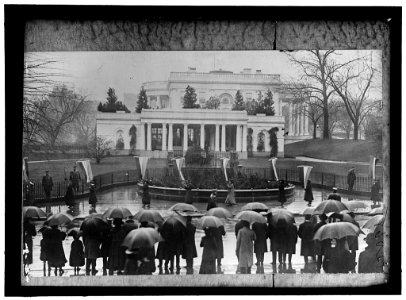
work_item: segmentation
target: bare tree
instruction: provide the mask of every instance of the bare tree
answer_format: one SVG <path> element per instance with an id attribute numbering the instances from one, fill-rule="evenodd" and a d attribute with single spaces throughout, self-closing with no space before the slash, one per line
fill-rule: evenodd
<path id="1" fill-rule="evenodd" d="M 302 82 L 310 92 L 312 100 L 322 109 L 323 119 L 323 139 L 330 139 L 329 114 L 329 100 L 335 91 L 335 90 L 330 84 L 330 78 L 339 70 L 357 59 L 352 60 L 342 63 L 337 63 L 334 59 L 335 51 L 333 50 L 324 51 L 318 50 L 307 50 L 305 56 L 299 57 L 295 54 L 287 54 L 291 62 L 298 66 L 302 74 L 301 79 Z"/>
<path id="2" fill-rule="evenodd" d="M 39 101 L 40 105 L 38 110 L 39 130 L 38 134 L 47 145 L 52 149 L 54 148 L 57 141 L 60 136 L 74 121 L 81 112 L 82 114 L 83 105 L 85 97 L 79 95 L 70 90 L 65 85 L 55 87 L 51 93 L 43 98 L 43 100 Z"/>
<path id="3" fill-rule="evenodd" d="M 96 127 L 96 111 L 93 102 L 89 101 L 84 101 L 83 106 L 79 113 L 77 115 L 73 123 L 72 128 L 75 133 L 77 143 L 83 145 L 87 145 L 95 133 Z"/>
<path id="4" fill-rule="evenodd" d="M 343 102 L 348 115 L 352 122 L 354 134 L 353 133 L 354 140 L 358 140 L 359 128 L 365 117 L 374 107 L 375 103 L 369 101 L 369 92 L 374 79 L 375 69 L 364 59 L 361 64 L 353 65 L 347 65 L 333 73 L 328 74 L 330 83 Z"/>
<path id="5" fill-rule="evenodd" d="M 88 153 L 89 157 L 94 158 L 96 159 L 96 163 L 99 164 L 101 160 L 109 155 L 109 151 L 111 150 L 111 141 L 98 136 L 95 134 L 93 139 L 91 141 L 88 146 Z"/>

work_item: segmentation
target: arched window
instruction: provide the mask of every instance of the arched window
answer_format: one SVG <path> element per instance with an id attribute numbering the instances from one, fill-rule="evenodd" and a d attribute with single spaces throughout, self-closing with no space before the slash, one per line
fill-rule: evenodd
<path id="1" fill-rule="evenodd" d="M 264 152 L 265 150 L 265 134 L 261 131 L 262 132 L 258 133 L 257 146 L 257 152 Z"/>
<path id="2" fill-rule="evenodd" d="M 118 130 L 116 133 L 116 149 L 120 150 L 124 149 L 124 143 L 123 132 L 122 130 Z"/>

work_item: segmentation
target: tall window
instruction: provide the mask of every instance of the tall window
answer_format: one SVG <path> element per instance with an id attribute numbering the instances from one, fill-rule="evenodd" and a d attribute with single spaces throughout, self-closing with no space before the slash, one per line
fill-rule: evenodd
<path id="1" fill-rule="evenodd" d="M 152 145 L 152 150 L 155 150 L 162 149 L 162 128 L 152 127 L 152 141 L 151 139 Z"/>

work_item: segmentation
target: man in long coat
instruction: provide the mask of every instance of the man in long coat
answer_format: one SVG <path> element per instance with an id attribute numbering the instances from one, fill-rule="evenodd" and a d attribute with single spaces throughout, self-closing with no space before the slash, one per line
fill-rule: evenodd
<path id="1" fill-rule="evenodd" d="M 70 172 L 70 179 L 72 183 L 72 185 L 76 192 L 80 191 L 79 190 L 79 187 L 81 179 L 81 177 L 79 171 L 76 170 L 76 166 L 73 166 L 73 171 Z"/>
<path id="2" fill-rule="evenodd" d="M 327 242 L 315 240 L 317 241 L 314 241 L 314 245 L 315 255 L 317 255 L 317 272 L 320 273 L 323 257 L 325 254 L 325 249 L 324 244 Z M 319 216 L 320 221 L 314 226 L 313 230 L 313 234 L 315 234 L 316 233 L 318 229 L 327 224 L 327 217 L 324 213 Z"/>
<path id="3" fill-rule="evenodd" d="M 278 186 L 279 193 L 278 198 L 279 196 L 278 200 L 281 204 L 282 208 L 285 202 L 286 202 L 285 189 L 285 184 L 284 180 L 280 180 Z"/>
<path id="4" fill-rule="evenodd" d="M 221 226 L 217 228 L 213 228 L 213 234 L 216 240 L 217 248 L 217 267 L 219 274 L 221 271 L 221 260 L 224 256 L 224 250 L 222 236 L 226 236 L 224 235 L 226 234 L 224 226 Z"/>
<path id="5" fill-rule="evenodd" d="M 380 184 L 379 180 L 375 180 L 375 181 L 371 188 L 371 200 L 373 201 L 373 205 L 376 205 L 381 201 L 379 192 L 380 188 Z"/>
<path id="6" fill-rule="evenodd" d="M 271 224 L 270 220 L 272 215 L 268 213 L 268 227 L 267 229 L 268 233 L 268 237 L 270 240 L 270 249 L 272 252 L 272 259 L 273 257 L 272 264 L 275 269 L 277 260 L 276 257 L 278 253 L 278 259 L 280 266 L 285 263 L 284 258 L 286 258 L 286 254 L 288 246 L 288 242 L 287 238 L 288 234 L 287 228 L 283 227 L 276 228 Z"/>
<path id="7" fill-rule="evenodd" d="M 182 258 L 186 260 L 186 267 L 187 271 L 186 274 L 193 274 L 193 259 L 197 257 L 197 253 L 195 243 L 195 237 L 196 227 L 192 224 L 191 219 L 192 221 L 192 217 L 188 216 L 187 219 L 185 237 L 183 247 Z"/>
<path id="8" fill-rule="evenodd" d="M 348 190 L 351 191 L 352 191 L 356 180 L 355 168 L 351 168 L 348 173 L 347 178 Z"/>
<path id="9" fill-rule="evenodd" d="M 143 208 L 148 207 L 150 207 L 151 200 L 150 197 L 149 190 L 149 186 L 150 182 L 147 180 L 143 180 L 143 188 L 142 186 L 143 191 L 142 200 Z"/>
<path id="10" fill-rule="evenodd" d="M 53 182 L 52 178 L 49 174 L 49 172 L 47 169 L 45 177 L 44 175 L 42 179 L 42 184 L 46 197 L 47 200 L 50 199 L 50 195 L 53 187 Z"/>
<path id="11" fill-rule="evenodd" d="M 242 274 L 251 274 L 251 267 L 253 264 L 253 243 L 256 239 L 255 233 L 249 228 L 249 224 L 247 221 L 243 228 L 240 229 L 238 233 L 236 247 L 236 254 L 238 258 L 238 266 Z"/>
<path id="12" fill-rule="evenodd" d="M 291 224 L 288 229 L 287 232 L 288 232 L 287 239 L 287 245 L 286 254 L 284 255 L 288 254 L 288 258 L 289 270 L 292 271 L 292 255 L 296 253 L 297 235 L 297 228 L 295 224 Z M 286 261 L 286 256 L 284 259 L 285 263 Z"/>
<path id="13" fill-rule="evenodd" d="M 75 202 L 75 194 L 73 186 L 71 181 L 70 180 L 65 194 L 65 201 L 66 205 L 70 208 L 74 206 Z"/>
<path id="14" fill-rule="evenodd" d="M 312 223 L 310 222 L 311 216 L 312 215 L 305 215 L 305 222 L 303 223 L 299 226 L 298 235 L 301 239 L 301 256 L 303 256 L 304 257 L 305 265 L 304 269 L 307 270 L 308 268 L 308 256 L 312 257 L 312 260 L 315 261 L 314 241 L 313 240 L 314 233 L 313 232 L 314 227 Z"/>
<path id="15" fill-rule="evenodd" d="M 116 270 L 118 271 L 117 274 L 121 275 L 123 271 L 126 257 L 125 254 L 125 248 L 121 245 L 126 235 L 125 231 L 122 227 L 122 219 L 114 219 L 113 223 L 115 227 L 111 231 L 111 242 L 109 252 L 109 259 L 108 263 L 109 269 L 109 275 L 113 275 Z"/>
<path id="16" fill-rule="evenodd" d="M 256 239 L 254 245 L 254 253 L 256 254 L 257 264 L 256 262 L 257 268 L 257 273 L 263 273 L 263 269 L 264 253 L 267 252 L 267 225 L 265 224 L 255 222 L 252 226 L 252 230 L 253 230 L 256 236 Z"/>
<path id="17" fill-rule="evenodd" d="M 311 204 L 314 199 L 312 191 L 311 181 L 309 180 L 308 180 L 306 185 L 304 197 L 304 200 L 308 202 L 308 206 L 311 206 Z"/>
<path id="18" fill-rule="evenodd" d="M 23 227 L 23 234 L 24 232 L 23 239 L 24 243 L 27 245 L 28 251 L 27 258 L 25 262 L 26 266 L 33 263 L 33 257 L 32 253 L 33 249 L 33 237 L 36 236 L 36 232 L 35 225 L 34 225 L 30 222 L 31 218 L 27 218 L 24 220 Z"/>
<path id="19" fill-rule="evenodd" d="M 86 271 L 85 269 L 86 275 L 90 275 L 90 266 L 92 269 L 91 268 L 92 275 L 96 275 L 97 272 L 96 267 L 96 261 L 100 254 L 100 240 L 98 236 L 94 236 L 88 235 L 89 236 L 84 236 L 84 246 L 85 248 L 84 255 L 86 259 Z"/>

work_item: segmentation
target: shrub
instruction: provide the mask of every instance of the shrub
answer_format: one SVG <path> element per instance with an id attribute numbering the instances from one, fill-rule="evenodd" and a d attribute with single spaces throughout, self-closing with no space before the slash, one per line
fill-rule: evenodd
<path id="1" fill-rule="evenodd" d="M 190 147 L 189 147 L 185 155 L 185 163 L 188 164 L 200 164 L 201 160 L 201 153 L 203 150 L 198 145 L 194 145 Z"/>

